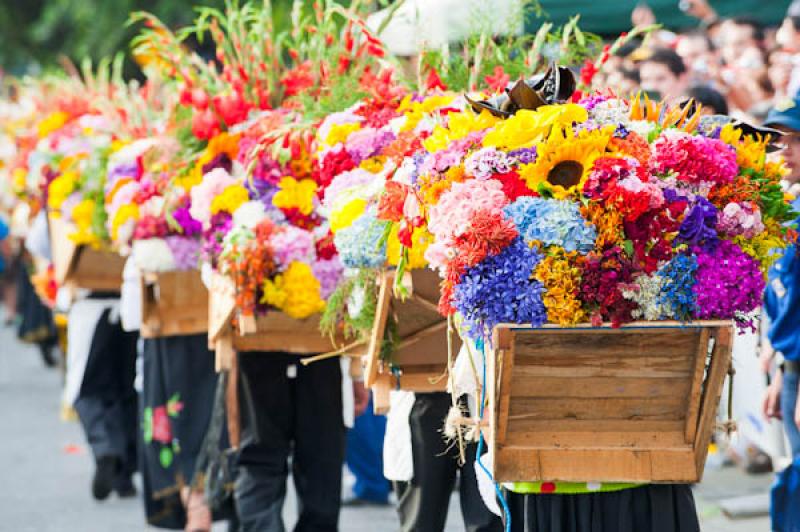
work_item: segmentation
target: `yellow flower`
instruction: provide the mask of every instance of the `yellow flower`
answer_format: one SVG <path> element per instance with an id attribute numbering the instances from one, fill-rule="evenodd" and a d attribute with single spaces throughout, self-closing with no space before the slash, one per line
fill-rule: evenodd
<path id="1" fill-rule="evenodd" d="M 408 249 L 408 261 L 405 268 L 412 269 L 420 269 L 427 266 L 427 262 L 424 258 L 424 254 L 433 239 L 432 236 L 425 227 L 416 227 L 412 233 L 412 247 Z M 398 238 L 399 225 L 394 223 L 387 241 L 387 257 L 389 265 L 396 266 L 400 260 L 402 248 Z"/>
<path id="2" fill-rule="evenodd" d="M 386 156 L 382 156 L 378 155 L 364 160 L 360 163 L 359 167 L 367 171 L 375 174 L 380 173 L 383 169 L 386 160 Z"/>
<path id="3" fill-rule="evenodd" d="M 43 138 L 63 127 L 69 119 L 69 115 L 65 112 L 57 111 L 52 113 L 39 122 L 37 126 L 38 136 L 39 138 Z"/>
<path id="4" fill-rule="evenodd" d="M 69 195 L 75 191 L 77 183 L 77 175 L 72 171 L 63 173 L 54 179 L 50 184 L 48 190 L 48 207 L 53 210 L 58 210 Z"/>
<path id="5" fill-rule="evenodd" d="M 544 285 L 543 296 L 543 302 L 547 311 L 549 322 L 566 326 L 584 321 L 586 317 L 578 297 L 581 275 L 581 269 L 579 265 L 581 258 L 577 252 L 568 253 L 561 249 L 544 257 L 537 266 L 534 272 L 534 278 L 538 280 Z"/>
<path id="6" fill-rule="evenodd" d="M 788 244 L 782 234 L 782 226 L 771 220 L 765 222 L 766 230 L 750 239 L 747 239 L 740 235 L 733 238 L 733 242 L 737 244 L 746 253 L 757 261 L 766 281 L 770 269 L 776 260 L 782 255 L 779 251 L 787 246 Z"/>
<path id="7" fill-rule="evenodd" d="M 249 195 L 247 189 L 243 186 L 239 184 L 234 184 L 226 187 L 223 192 L 213 199 L 210 208 L 211 215 L 221 212 L 225 212 L 233 214 L 241 205 L 249 200 Z"/>
<path id="8" fill-rule="evenodd" d="M 427 151 L 431 153 L 445 149 L 450 145 L 452 141 L 461 139 L 474 132 L 478 131 L 482 131 L 491 127 L 501 120 L 485 110 L 479 114 L 475 114 L 471 109 L 467 109 L 460 113 L 452 113 L 448 115 L 448 125 L 446 128 L 442 126 L 436 126 L 431 136 L 423 141 L 423 145 Z"/>
<path id="9" fill-rule="evenodd" d="M 118 238 L 118 232 L 120 227 L 130 220 L 139 220 L 139 208 L 137 204 L 127 204 L 120 207 L 115 214 L 112 223 L 112 239 L 116 241 Z"/>
<path id="10" fill-rule="evenodd" d="M 299 181 L 289 176 L 285 176 L 278 182 L 279 190 L 274 196 L 272 200 L 273 205 L 279 208 L 286 209 L 297 208 L 302 215 L 310 215 L 313 210 L 317 187 L 316 182 L 310 179 L 303 179 Z"/>
<path id="11" fill-rule="evenodd" d="M 613 125 L 599 130 L 590 131 L 584 130 L 575 135 L 571 127 L 554 127 L 547 140 L 537 145 L 537 158 L 535 162 L 521 166 L 520 175 L 532 190 L 537 190 L 540 184 L 546 186 L 557 199 L 564 199 L 582 190 L 595 160 L 603 154 L 613 132 Z"/>
<path id="12" fill-rule="evenodd" d="M 27 183 L 27 169 L 20 167 L 13 169 L 12 175 L 13 183 L 14 190 L 20 192 L 24 191 Z"/>
<path id="13" fill-rule="evenodd" d="M 585 108 L 576 104 L 566 104 L 562 105 L 549 105 L 543 106 L 534 111 L 522 109 L 513 116 L 499 124 L 484 137 L 483 145 L 487 147 L 491 146 L 507 150 L 511 150 L 531 146 L 549 133 L 551 128 L 557 129 L 561 126 L 568 126 L 572 124 L 585 122 L 588 118 L 588 113 Z"/>
<path id="14" fill-rule="evenodd" d="M 194 164 L 191 172 L 187 175 L 177 179 L 178 184 L 188 191 L 194 186 L 202 182 L 203 173 L 203 168 L 220 154 L 225 154 L 232 161 L 238 157 L 240 135 L 222 132 L 211 139 L 204 151 Z"/>
<path id="15" fill-rule="evenodd" d="M 96 207 L 94 200 L 89 199 L 85 199 L 76 204 L 72 211 L 72 219 L 77 231 L 69 235 L 70 240 L 78 244 L 85 244 L 95 246 L 99 246 L 100 242 L 98 237 L 92 232 L 92 224 Z"/>
<path id="16" fill-rule="evenodd" d="M 276 307 L 294 319 L 302 319 L 322 311 L 326 305 L 320 296 L 320 284 L 309 265 L 298 261 L 293 261 L 283 273 L 278 275 L 272 280 L 266 280 L 262 286 L 263 294 L 261 302 Z"/>
<path id="17" fill-rule="evenodd" d="M 340 230 L 348 227 L 366 211 L 367 201 L 361 198 L 356 198 L 343 205 L 339 208 L 332 211 L 330 215 L 330 229 L 334 234 Z"/>
<path id="18" fill-rule="evenodd" d="M 361 125 L 357 122 L 352 123 L 336 124 L 331 126 L 327 136 L 324 140 L 324 145 L 333 146 L 341 142 L 345 142 L 352 133 L 361 129 Z"/>
<path id="19" fill-rule="evenodd" d="M 411 95 L 406 97 L 398 108 L 398 112 L 405 114 L 406 120 L 400 130 L 403 131 L 412 131 L 424 117 L 435 110 L 449 105 L 456 98 L 452 95 L 437 95 L 426 98 L 421 102 L 411 101 Z"/>

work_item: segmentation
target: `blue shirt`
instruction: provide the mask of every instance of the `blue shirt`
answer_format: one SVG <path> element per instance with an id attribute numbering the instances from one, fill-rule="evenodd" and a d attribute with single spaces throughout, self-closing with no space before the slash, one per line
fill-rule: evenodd
<path id="1" fill-rule="evenodd" d="M 769 273 L 769 278 L 764 297 L 764 307 L 771 321 L 768 333 L 768 337 L 774 349 L 781 352 L 786 360 L 800 361 L 800 260 L 797 244 L 787 247 L 782 257 L 774 264 Z M 800 198 L 792 203 L 795 210 L 800 210 Z"/>

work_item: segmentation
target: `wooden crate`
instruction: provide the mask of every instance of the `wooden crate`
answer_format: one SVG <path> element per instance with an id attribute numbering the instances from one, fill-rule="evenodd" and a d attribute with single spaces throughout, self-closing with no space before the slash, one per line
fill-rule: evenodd
<path id="1" fill-rule="evenodd" d="M 77 245 L 68 236 L 74 232 L 74 227 L 60 217 L 54 216 L 51 212 L 48 216 L 52 258 L 56 283 L 60 285 L 67 285 L 97 291 L 120 292 L 125 259 L 109 250 L 99 250 L 86 245 Z"/>
<path id="2" fill-rule="evenodd" d="M 282 351 L 302 355 L 325 353 L 345 345 L 343 337 L 329 338 L 320 332 L 320 316 L 316 315 L 303 319 L 292 318 L 279 311 L 270 311 L 258 317 L 237 315 L 236 300 L 236 291 L 233 281 L 227 276 L 215 274 L 212 279 L 209 302 L 209 346 L 217 352 L 217 370 L 225 370 L 230 368 L 232 359 L 236 351 Z M 238 327 L 232 325 L 235 316 Z"/>
<path id="3" fill-rule="evenodd" d="M 563 328 L 554 326 L 537 329 L 508 324 L 494 328 L 494 351 L 487 355 L 488 439 L 493 458 L 492 471 L 497 482 L 534 481 L 692 483 L 701 479 L 723 383 L 731 364 L 733 326 L 729 321 L 686 324 L 671 322 L 639 322 L 615 329 L 608 326 Z"/>
<path id="4" fill-rule="evenodd" d="M 203 333 L 207 331 L 209 314 L 208 307 L 209 295 L 198 270 L 154 273 L 150 272 L 142 272 L 142 320 L 140 333 L 143 338 L 152 338 Z"/>
<path id="5" fill-rule="evenodd" d="M 374 388 L 376 412 L 381 412 L 388 408 L 388 391 L 397 388 L 410 391 L 421 392 L 445 391 L 447 386 L 448 343 L 447 334 L 447 320 L 438 312 L 439 288 L 440 280 L 435 272 L 425 269 L 407 272 L 403 281 L 410 295 L 403 300 L 393 294 L 394 272 L 385 272 L 380 279 L 377 312 L 366 355 L 365 385 Z M 391 364 L 379 358 L 387 323 L 391 314 L 397 325 L 400 342 L 393 354 Z M 457 355 L 461 344 L 457 334 L 452 331 L 451 336 L 453 358 Z M 395 366 L 399 370 L 393 374 L 390 366 Z"/>

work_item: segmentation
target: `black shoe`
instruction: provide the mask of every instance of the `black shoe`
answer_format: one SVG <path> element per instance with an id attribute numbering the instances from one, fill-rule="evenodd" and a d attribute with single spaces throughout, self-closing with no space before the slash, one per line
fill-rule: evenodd
<path id="1" fill-rule="evenodd" d="M 51 345 L 46 345 L 40 344 L 39 347 L 41 356 L 44 363 L 46 367 L 54 367 L 58 365 L 58 361 L 54 355 L 54 347 Z"/>
<path id="2" fill-rule="evenodd" d="M 97 460 L 95 473 L 92 484 L 92 494 L 95 499 L 99 501 L 105 500 L 112 491 L 114 480 L 118 470 L 119 464 L 119 459 L 114 456 L 102 456 Z"/>
<path id="3" fill-rule="evenodd" d="M 113 489 L 120 498 L 131 498 L 137 496 L 137 491 L 132 481 L 131 475 L 126 473 L 120 473 L 115 478 L 113 484 Z"/>

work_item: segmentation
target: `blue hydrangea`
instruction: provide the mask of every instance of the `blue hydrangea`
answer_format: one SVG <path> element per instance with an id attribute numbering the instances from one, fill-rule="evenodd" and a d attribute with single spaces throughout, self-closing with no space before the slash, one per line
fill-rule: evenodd
<path id="1" fill-rule="evenodd" d="M 659 270 L 658 274 L 663 280 L 663 285 L 658 300 L 659 305 L 663 308 L 665 318 L 671 318 L 686 321 L 690 320 L 696 309 L 696 296 L 693 290 L 695 283 L 695 276 L 698 266 L 696 256 L 690 255 L 678 254 Z"/>
<path id="2" fill-rule="evenodd" d="M 455 288 L 453 306 L 462 316 L 464 326 L 469 337 L 475 339 L 487 336 L 496 324 L 503 323 L 529 324 L 539 327 L 547 321 L 547 313 L 542 299 L 543 285 L 532 277 L 532 273 L 542 257 L 536 250 L 530 248 L 521 238 L 517 238 L 511 244 L 496 255 L 488 257 L 478 264 L 470 268 L 461 276 L 459 284 Z"/>
<path id="3" fill-rule="evenodd" d="M 378 220 L 374 212 L 369 211 L 359 217 L 349 227 L 339 230 L 334 237 L 334 243 L 338 251 L 342 263 L 349 268 L 376 268 L 384 265 L 386 258 L 386 243 L 381 241 L 388 222 Z"/>
<path id="4" fill-rule="evenodd" d="M 504 208 L 505 214 L 513 219 L 520 233 L 524 238 L 526 242 L 537 241 L 542 242 L 545 246 L 554 245 L 561 246 L 567 251 L 578 251 L 584 254 L 594 249 L 597 232 L 593 224 L 586 221 L 581 214 L 578 204 L 572 201 L 523 196 Z"/>

